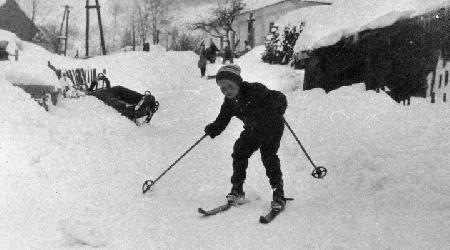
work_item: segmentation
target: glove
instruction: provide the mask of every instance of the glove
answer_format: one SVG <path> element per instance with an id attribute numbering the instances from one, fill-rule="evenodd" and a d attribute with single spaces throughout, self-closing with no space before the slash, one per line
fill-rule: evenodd
<path id="1" fill-rule="evenodd" d="M 213 123 L 209 124 L 205 127 L 204 132 L 213 139 L 214 138 L 218 135 L 219 135 L 219 133 L 215 127 Z"/>

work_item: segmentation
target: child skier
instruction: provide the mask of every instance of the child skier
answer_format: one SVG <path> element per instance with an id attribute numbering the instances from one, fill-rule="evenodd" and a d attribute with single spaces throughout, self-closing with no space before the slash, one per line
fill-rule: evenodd
<path id="1" fill-rule="evenodd" d="M 285 95 L 278 91 L 269 89 L 260 83 L 250 83 L 243 80 L 240 75 L 241 68 L 238 65 L 232 64 L 221 67 L 216 74 L 216 82 L 225 97 L 219 113 L 215 121 L 205 127 L 205 133 L 213 138 L 219 135 L 226 127 L 234 115 L 244 122 L 244 129 L 234 144 L 232 156 L 233 160 L 233 174 L 231 178 L 232 187 L 230 192 L 226 198 L 230 204 L 239 204 L 245 198 L 245 194 L 243 190 L 243 185 L 246 178 L 246 171 L 248 164 L 248 160 L 253 153 L 259 149 L 262 161 L 271 186 L 273 190 L 273 200 L 271 203 L 272 209 L 283 210 L 286 202 L 284 195 L 282 173 L 280 167 L 280 161 L 277 154 L 284 128 L 284 120 L 283 116 L 287 106 L 287 101 Z"/>

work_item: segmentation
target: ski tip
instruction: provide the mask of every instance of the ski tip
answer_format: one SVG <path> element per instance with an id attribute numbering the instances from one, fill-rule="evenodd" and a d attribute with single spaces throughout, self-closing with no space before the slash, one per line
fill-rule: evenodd
<path id="1" fill-rule="evenodd" d="M 198 211 L 199 213 L 205 215 L 208 213 L 202 208 L 200 207 L 199 206 Z"/>
<path id="2" fill-rule="evenodd" d="M 269 222 L 264 216 L 260 216 L 259 222 L 263 224 L 268 224 Z"/>

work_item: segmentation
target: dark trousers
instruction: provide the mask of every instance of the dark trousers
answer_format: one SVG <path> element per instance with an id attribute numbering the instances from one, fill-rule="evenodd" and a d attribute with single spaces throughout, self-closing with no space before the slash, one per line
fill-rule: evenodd
<path id="1" fill-rule="evenodd" d="M 204 67 L 200 68 L 201 76 L 202 77 L 206 76 L 205 75 L 206 69 L 206 67 L 202 68 Z"/>
<path id="2" fill-rule="evenodd" d="M 280 161 L 277 153 L 280 145 L 280 141 L 283 133 L 284 126 L 279 131 L 268 136 L 257 136 L 249 130 L 245 129 L 237 140 L 234 145 L 232 156 L 233 160 L 233 174 L 231 178 L 231 183 L 234 185 L 242 185 L 246 178 L 246 172 L 248 165 L 248 160 L 255 151 L 259 149 L 260 151 L 262 162 L 266 170 L 266 174 L 269 179 L 269 182 L 272 188 L 283 188 L 283 184 L 282 173 L 280 167 Z"/>

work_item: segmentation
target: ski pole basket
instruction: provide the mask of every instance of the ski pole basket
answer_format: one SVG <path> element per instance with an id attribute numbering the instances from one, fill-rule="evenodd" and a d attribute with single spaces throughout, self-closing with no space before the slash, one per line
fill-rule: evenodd
<path id="1" fill-rule="evenodd" d="M 311 164 L 314 168 L 313 172 L 311 174 L 314 178 L 318 179 L 322 179 L 326 176 L 327 172 L 327 170 L 325 167 L 321 166 L 316 166 L 309 155 L 297 136 L 285 119 L 284 122 L 287 127 L 294 137 L 296 141 L 299 145 L 307 158 L 310 162 Z"/>

